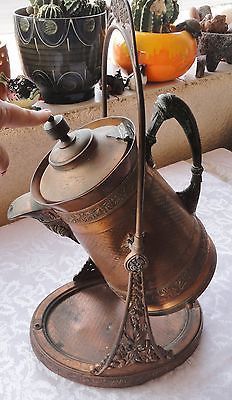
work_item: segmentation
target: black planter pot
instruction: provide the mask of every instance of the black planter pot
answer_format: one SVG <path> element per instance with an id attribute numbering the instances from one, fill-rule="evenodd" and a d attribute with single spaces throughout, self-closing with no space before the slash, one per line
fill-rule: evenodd
<path id="1" fill-rule="evenodd" d="M 101 74 L 101 63 L 102 49 L 105 31 L 106 17 L 105 13 L 87 17 L 44 19 L 34 18 L 26 14 L 25 8 L 16 11 L 14 15 L 15 32 L 18 46 L 20 53 L 25 75 L 32 79 L 40 89 L 42 97 L 47 103 L 60 104 L 65 104 L 78 102 L 86 100 L 94 96 L 94 85 L 99 81 Z"/>

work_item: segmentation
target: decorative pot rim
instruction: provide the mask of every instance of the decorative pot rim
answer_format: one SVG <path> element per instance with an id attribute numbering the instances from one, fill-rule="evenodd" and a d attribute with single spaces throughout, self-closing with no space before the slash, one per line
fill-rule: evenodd
<path id="1" fill-rule="evenodd" d="M 202 35 L 214 35 L 223 36 L 227 36 L 225 37 L 232 35 L 232 32 L 218 33 L 220 32 L 202 32 L 202 33 L 200 37 L 200 40 Z"/>
<path id="2" fill-rule="evenodd" d="M 39 18 L 32 15 L 26 15 L 22 14 L 23 10 L 26 14 L 26 8 L 24 7 L 25 8 L 21 8 L 14 11 L 13 14 L 14 17 L 21 17 L 26 18 L 32 20 L 44 21 L 48 20 L 61 20 L 59 21 L 66 20 L 71 20 L 69 19 L 75 20 L 79 20 L 88 18 L 93 18 L 101 16 L 103 16 L 106 14 L 106 10 L 101 13 L 90 15 L 73 17 L 71 16 L 64 17 L 50 18 Z"/>
<path id="3" fill-rule="evenodd" d="M 136 31 L 135 32 L 136 36 L 138 34 L 145 34 L 149 36 L 150 35 L 154 35 L 154 34 L 159 36 L 162 37 L 171 35 L 180 36 L 186 35 L 187 32 L 190 36 L 191 35 L 190 33 L 184 30 L 182 31 L 166 32 L 162 33 L 154 32 Z"/>

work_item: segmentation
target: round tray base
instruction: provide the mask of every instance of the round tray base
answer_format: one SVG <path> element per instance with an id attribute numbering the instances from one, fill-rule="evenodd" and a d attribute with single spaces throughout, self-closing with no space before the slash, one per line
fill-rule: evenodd
<path id="1" fill-rule="evenodd" d="M 32 347 L 39 360 L 54 372 L 68 379 L 91 386 L 106 387 L 126 387 L 140 384 L 157 377 L 173 369 L 184 362 L 193 352 L 198 345 L 202 329 L 202 315 L 199 303 L 195 302 L 191 307 L 187 306 L 178 312 L 162 316 L 150 316 L 150 323 L 156 344 L 168 351 L 172 350 L 172 357 L 168 359 L 161 359 L 157 362 L 143 363 L 137 363 L 119 368 L 108 368 L 100 375 L 95 375 L 91 372 L 94 366 L 101 363 L 110 352 L 116 340 L 125 309 L 125 303 L 114 294 L 103 280 L 97 280 L 79 285 L 72 282 L 65 285 L 49 295 L 38 307 L 33 316 L 30 331 Z"/>

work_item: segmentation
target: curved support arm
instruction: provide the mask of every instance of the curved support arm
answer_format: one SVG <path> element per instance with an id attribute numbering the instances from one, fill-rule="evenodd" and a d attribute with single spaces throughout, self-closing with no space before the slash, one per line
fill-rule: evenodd
<path id="1" fill-rule="evenodd" d="M 114 30 L 119 30 L 123 37 L 127 45 L 130 56 L 136 84 L 137 105 L 138 111 L 138 131 L 136 135 L 136 139 L 138 152 L 138 168 L 137 191 L 136 225 L 135 237 L 134 238 L 133 248 L 136 253 L 142 253 L 143 243 L 143 214 L 144 192 L 145 157 L 145 134 L 146 130 L 145 121 L 145 108 L 142 81 L 138 61 L 136 42 L 132 16 L 130 6 L 127 0 L 123 0 L 124 10 L 119 11 L 117 1 L 112 0 L 111 7 L 113 18 L 111 18 L 111 24 L 108 28 L 103 46 L 102 67 L 102 75 L 103 117 L 107 117 L 107 95 L 106 86 L 107 64 L 107 58 L 110 39 Z"/>

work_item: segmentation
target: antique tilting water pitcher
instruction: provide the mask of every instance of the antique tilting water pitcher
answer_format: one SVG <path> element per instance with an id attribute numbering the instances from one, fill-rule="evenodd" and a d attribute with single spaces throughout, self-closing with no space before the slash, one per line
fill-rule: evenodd
<path id="1" fill-rule="evenodd" d="M 196 122 L 189 108 L 182 100 L 171 94 L 162 95 L 157 98 L 150 128 L 146 131 L 144 99 L 130 8 L 126 0 L 112 0 L 110 22 L 106 35 L 103 53 L 102 79 L 103 83 L 103 118 L 92 122 L 70 133 L 69 128 L 62 116 L 52 116 L 45 125 L 45 131 L 59 141 L 40 163 L 32 179 L 30 192 L 16 199 L 11 205 L 8 212 L 8 218 L 31 217 L 40 221 L 50 229 L 79 243 L 86 249 L 90 257 L 81 271 L 71 282 L 52 293 L 39 305 L 33 316 L 31 326 L 31 343 L 38 358 L 51 370 L 65 377 L 85 384 L 106 387 L 123 387 L 139 384 L 156 377 L 174 368 L 186 360 L 198 344 L 202 328 L 202 318 L 200 306 L 196 299 L 205 289 L 212 277 L 216 263 L 216 252 L 213 244 L 195 213 L 200 192 L 202 171 L 200 138 Z M 112 33 L 116 28 L 121 32 L 129 48 L 137 87 L 138 119 L 138 131 L 136 135 L 133 123 L 125 117 L 107 117 L 106 75 L 108 47 Z M 173 117 L 180 123 L 188 139 L 193 155 L 192 177 L 189 187 L 182 192 L 176 193 L 160 175 L 153 165 L 151 149 L 156 140 L 157 132 L 164 121 Z"/>

